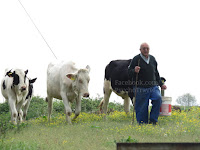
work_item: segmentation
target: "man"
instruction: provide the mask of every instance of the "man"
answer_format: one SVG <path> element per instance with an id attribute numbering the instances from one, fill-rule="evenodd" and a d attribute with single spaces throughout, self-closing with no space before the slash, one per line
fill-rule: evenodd
<path id="1" fill-rule="evenodd" d="M 140 54 L 135 56 L 132 60 L 128 68 L 128 71 L 130 76 L 133 80 L 134 87 L 133 88 L 133 92 L 137 92 L 135 100 L 135 105 L 136 117 L 137 121 L 139 124 L 146 123 L 156 124 L 158 120 L 159 112 L 162 101 L 160 91 L 158 85 L 162 88 L 160 89 L 166 89 L 167 87 L 161 81 L 159 73 L 157 69 L 157 63 L 155 59 L 152 55 L 149 54 L 149 45 L 146 43 L 142 43 L 140 47 Z M 153 100 L 152 101 L 152 108 L 150 114 L 150 120 L 148 120 L 149 116 L 148 111 L 149 99 Z M 136 75 L 137 77 L 137 83 L 136 80 Z"/>

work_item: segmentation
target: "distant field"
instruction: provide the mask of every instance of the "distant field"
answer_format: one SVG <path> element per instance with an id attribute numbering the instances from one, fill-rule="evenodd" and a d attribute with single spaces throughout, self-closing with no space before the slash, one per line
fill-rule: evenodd
<path id="1" fill-rule="evenodd" d="M 132 114 L 127 115 L 123 112 L 116 111 L 112 113 L 104 120 L 102 115 L 87 113 L 82 113 L 74 123 L 73 121 L 73 125 L 66 125 L 65 120 L 65 115 L 61 113 L 57 113 L 52 116 L 52 120 L 49 125 L 47 119 L 46 115 L 32 119 L 18 126 L 11 126 L 4 131 L 3 122 L 1 126 L 0 145 L 0 149 L 3 150 L 11 149 L 12 150 L 20 149 L 31 150 L 61 150 L 65 149 L 70 150 L 116 150 L 116 142 L 139 142 L 137 143 L 146 142 L 200 142 L 200 108 L 196 107 L 192 107 L 189 112 L 182 111 L 181 113 L 174 111 L 171 116 L 167 116 L 159 117 L 159 123 L 157 126 L 149 125 L 138 125 L 135 120 L 134 126 L 131 124 Z"/>

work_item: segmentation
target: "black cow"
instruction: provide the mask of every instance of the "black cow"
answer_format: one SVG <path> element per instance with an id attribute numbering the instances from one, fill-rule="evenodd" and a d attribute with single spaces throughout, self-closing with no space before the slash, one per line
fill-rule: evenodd
<path id="1" fill-rule="evenodd" d="M 128 67 L 131 61 L 131 59 L 127 60 L 114 60 L 109 63 L 106 67 L 105 70 L 104 89 L 104 98 L 101 102 L 100 105 L 100 109 L 102 113 L 107 113 L 107 108 L 109 101 L 110 96 L 113 90 L 117 95 L 122 97 L 124 100 L 124 108 L 126 113 L 128 113 L 130 110 L 130 98 L 132 101 L 133 97 L 133 86 L 132 81 L 129 77 L 128 72 Z M 102 107 L 103 105 L 103 109 Z"/>

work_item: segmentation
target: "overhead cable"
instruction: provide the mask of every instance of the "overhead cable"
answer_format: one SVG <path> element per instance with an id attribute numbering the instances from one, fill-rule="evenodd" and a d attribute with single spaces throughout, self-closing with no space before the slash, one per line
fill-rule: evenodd
<path id="1" fill-rule="evenodd" d="M 31 21 L 37 30 L 40 35 L 43 39 L 46 44 L 56 59 L 57 59 L 56 55 L 55 54 L 46 40 L 42 34 L 39 29 L 36 25 L 31 17 L 26 9 L 23 5 L 20 0 L 18 0 L 18 1 L 24 10 Z"/>

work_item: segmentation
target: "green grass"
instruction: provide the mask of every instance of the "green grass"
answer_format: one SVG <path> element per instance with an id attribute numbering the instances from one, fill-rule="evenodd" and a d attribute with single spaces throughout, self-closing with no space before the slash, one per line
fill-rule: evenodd
<path id="1" fill-rule="evenodd" d="M 65 114 L 60 114 L 54 115 L 50 124 L 49 125 L 46 116 L 40 117 L 39 118 L 30 120 L 25 123 L 7 131 L 5 138 L 1 138 L 0 145 L 0 149 L 5 150 L 9 149 L 14 150 L 18 149 L 43 150 L 61 150 L 65 149 L 74 150 L 112 150 L 116 149 L 116 142 L 140 142 L 138 143 L 147 142 L 200 142 L 200 108 L 195 107 L 189 112 L 183 112 L 179 113 L 174 111 L 171 116 L 167 116 L 159 117 L 159 124 L 155 126 L 153 125 L 138 125 L 135 120 L 133 126 L 131 123 L 132 115 L 127 115 L 123 112 L 115 112 L 109 115 L 106 120 L 103 119 L 104 117 L 100 115 L 86 113 L 82 113 L 72 125 L 67 125 L 65 121 Z"/>

